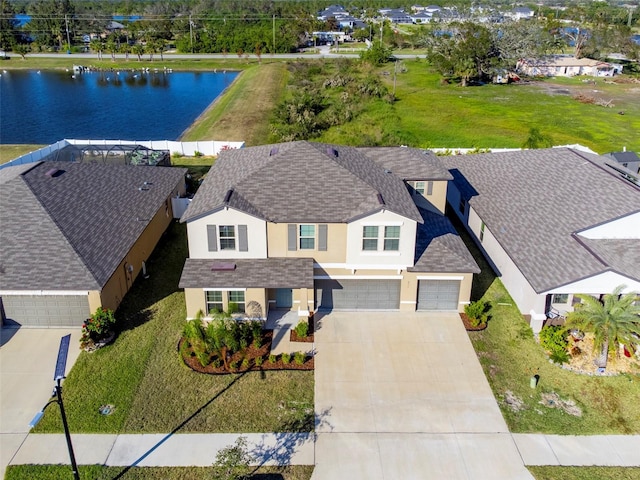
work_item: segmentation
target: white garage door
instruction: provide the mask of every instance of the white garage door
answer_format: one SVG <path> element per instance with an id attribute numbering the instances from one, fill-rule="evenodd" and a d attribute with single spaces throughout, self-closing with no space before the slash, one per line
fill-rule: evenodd
<path id="1" fill-rule="evenodd" d="M 24 326 L 43 327 L 60 327 L 81 326 L 90 314 L 87 296 L 71 295 L 44 295 L 40 296 L 34 295 L 6 295 L 1 298 L 4 309 L 4 321 L 6 325 L 16 324 Z"/>
<path id="2" fill-rule="evenodd" d="M 316 280 L 316 304 L 318 308 L 344 310 L 399 310 L 400 296 L 400 280 Z"/>
<path id="3" fill-rule="evenodd" d="M 417 310 L 457 310 L 459 301 L 460 280 L 419 280 L 418 297 L 418 301 Z"/>

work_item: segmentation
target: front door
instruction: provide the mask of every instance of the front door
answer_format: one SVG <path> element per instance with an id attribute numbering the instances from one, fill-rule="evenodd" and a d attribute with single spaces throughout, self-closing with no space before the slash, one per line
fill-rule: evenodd
<path id="1" fill-rule="evenodd" d="M 276 290 L 276 308 L 288 308 L 290 309 L 293 305 L 293 296 L 292 289 L 280 288 Z"/>

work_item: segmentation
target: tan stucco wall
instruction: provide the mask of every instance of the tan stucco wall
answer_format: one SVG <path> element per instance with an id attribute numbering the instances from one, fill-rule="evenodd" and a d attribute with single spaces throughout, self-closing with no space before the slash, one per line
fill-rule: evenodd
<path id="1" fill-rule="evenodd" d="M 206 308 L 205 291 L 203 288 L 186 288 L 185 292 L 186 314 L 188 319 L 195 318 L 201 309 L 204 313 Z M 248 305 L 250 301 L 255 301 L 260 304 L 262 311 L 262 315 L 266 318 L 268 311 L 268 304 L 267 289 L 257 288 L 247 288 L 245 291 L 245 305 Z M 223 304 L 226 311 L 226 298 L 223 294 Z"/>
<path id="2" fill-rule="evenodd" d="M 445 210 L 446 202 L 447 187 L 448 181 L 433 181 L 432 195 L 427 195 L 426 191 L 424 196 L 416 192 L 414 193 L 412 197 L 416 205 L 426 209 L 444 214 Z"/>
<path id="3" fill-rule="evenodd" d="M 102 306 L 102 302 L 101 295 L 100 291 L 93 290 L 95 291 L 89 291 L 88 294 L 88 299 L 89 309 L 91 313 L 96 312 L 97 308 Z"/>
<path id="4" fill-rule="evenodd" d="M 142 262 L 147 261 L 162 235 L 172 221 L 173 213 L 169 196 L 168 201 L 168 210 L 164 203 L 158 210 L 129 252 L 121 262 L 111 278 L 107 281 L 100 294 L 100 304 L 105 308 L 116 309 L 130 288 L 142 269 Z M 97 300 L 92 301 L 90 296 L 90 308 L 94 311 L 93 306 L 98 304 Z M 129 272 L 129 265 L 133 266 L 133 271 Z M 148 271 L 151 276 L 153 272 Z"/>
<path id="5" fill-rule="evenodd" d="M 332 263 L 345 262 L 346 257 L 347 229 L 347 224 L 328 224 L 327 235 L 327 251 L 320 251 L 317 249 L 318 245 L 318 224 L 316 224 L 316 248 L 313 250 L 304 250 L 288 251 L 288 224 L 284 223 L 267 223 L 267 239 L 268 257 L 291 257 L 314 258 L 316 262 L 330 262 Z"/>

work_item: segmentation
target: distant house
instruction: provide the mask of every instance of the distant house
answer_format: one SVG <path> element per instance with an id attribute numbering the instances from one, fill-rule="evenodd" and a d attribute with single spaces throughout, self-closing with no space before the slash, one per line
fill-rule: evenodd
<path id="1" fill-rule="evenodd" d="M 516 21 L 530 19 L 534 17 L 534 11 L 528 7 L 516 7 L 504 15 Z"/>
<path id="2" fill-rule="evenodd" d="M 399 24 L 409 24 L 414 23 L 411 17 L 402 9 L 396 9 L 386 8 L 384 9 L 380 9 L 379 11 L 381 15 L 392 23 Z"/>
<path id="3" fill-rule="evenodd" d="M 609 77 L 622 72 L 622 68 L 618 65 L 587 58 L 576 58 L 572 56 L 551 56 L 539 59 L 522 59 L 516 63 L 516 71 L 521 74 L 532 76 L 563 76 L 568 77 L 582 75 L 598 77 Z"/>
<path id="4" fill-rule="evenodd" d="M 0 308 L 3 324 L 44 327 L 79 326 L 99 307 L 116 309 L 140 273 L 160 238 L 174 217 L 172 199 L 184 195 L 186 169 L 177 168 L 50 161 L 6 167 L 0 171 Z"/>
<path id="5" fill-rule="evenodd" d="M 473 235 L 498 274 L 522 313 L 531 315 L 533 331 L 539 331 L 546 317 L 571 311 L 578 300 L 574 294 L 590 294 L 596 296 L 612 292 L 618 285 L 626 285 L 626 291 L 640 292 L 640 184 L 609 165 L 605 157 L 567 148 L 554 148 L 488 154 L 439 157 L 454 179 L 447 192 L 447 202 Z"/>
<path id="6" fill-rule="evenodd" d="M 627 151 L 621 152 L 612 152 L 604 155 L 614 160 L 619 164 L 634 174 L 640 173 L 640 158 L 635 152 Z"/>
<path id="7" fill-rule="evenodd" d="M 421 13 L 414 13 L 410 15 L 410 19 L 411 18 L 413 23 L 418 24 L 422 24 L 431 22 L 433 18 L 432 14 L 423 12 L 419 12 Z"/>

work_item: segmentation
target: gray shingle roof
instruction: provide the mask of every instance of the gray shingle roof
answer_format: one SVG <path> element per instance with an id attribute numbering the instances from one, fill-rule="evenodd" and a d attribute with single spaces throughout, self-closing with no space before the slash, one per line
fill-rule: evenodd
<path id="1" fill-rule="evenodd" d="M 573 237 L 572 233 L 640 210 L 640 189 L 603 166 L 602 157 L 564 148 L 473 155 L 441 157 L 441 161 L 454 174 L 454 183 L 462 188 L 474 209 L 535 290 L 539 293 L 612 269 L 610 265 L 604 265 L 586 248 Z M 638 246 L 638 240 L 630 242 Z"/>
<path id="2" fill-rule="evenodd" d="M 389 170 L 395 175 L 406 181 L 409 180 L 451 180 L 452 176 L 442 164 L 436 155 L 431 152 L 414 148 L 404 147 L 363 147 L 357 149 L 361 152 L 384 168 Z"/>
<path id="3" fill-rule="evenodd" d="M 581 237 L 580 240 L 584 243 L 601 259 L 613 270 L 621 274 L 632 278 L 640 282 L 640 242 L 636 239 L 588 239 Z"/>
<path id="4" fill-rule="evenodd" d="M 480 273 L 480 269 L 453 226 L 445 216 L 431 212 L 425 209 L 419 209 L 424 219 L 424 223 L 418 226 L 416 245 L 415 264 L 409 271 L 420 272 L 469 273 Z"/>
<path id="5" fill-rule="evenodd" d="M 283 258 L 219 260 L 209 259 L 194 259 L 188 258 L 185 263 L 179 284 L 179 288 L 222 288 L 231 286 L 237 288 L 314 288 L 313 269 L 314 262 L 312 258 Z M 221 262 L 235 264 L 235 270 L 212 270 L 213 265 Z"/>
<path id="6" fill-rule="evenodd" d="M 295 142 L 224 151 L 220 155 L 182 219 L 188 221 L 212 212 L 225 205 L 225 197 L 229 206 L 273 222 L 311 222 L 344 223 L 357 217 L 385 209 L 421 222 L 421 217 L 402 180 L 396 176 L 388 173 L 356 148 L 300 141 Z M 380 195 L 384 203 L 380 203 Z"/>
<path id="7" fill-rule="evenodd" d="M 170 195 L 184 180 L 185 169 L 137 166 L 86 164 L 63 162 L 41 162 L 25 172 L 23 166 L 6 168 L 3 173 L 14 168 L 22 168 L 22 172 L 3 183 L 0 196 L 0 246 L 0 290 L 95 290 L 103 287 L 147 226 L 149 221 Z M 51 169 L 58 169 L 59 173 L 53 176 L 45 175 Z M 150 183 L 143 190 L 139 190 L 145 181 Z"/>

